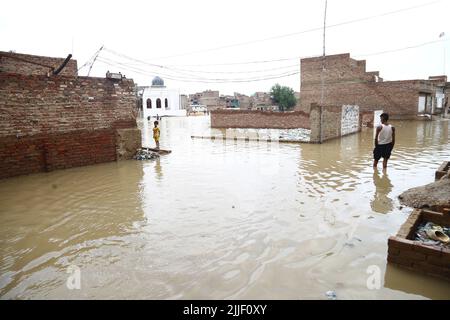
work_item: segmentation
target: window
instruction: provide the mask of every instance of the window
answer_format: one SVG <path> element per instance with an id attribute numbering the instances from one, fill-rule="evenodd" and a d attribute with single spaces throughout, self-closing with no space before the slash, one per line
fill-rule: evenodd
<path id="1" fill-rule="evenodd" d="M 147 99 L 146 104 L 147 104 L 147 108 L 150 109 L 152 108 L 152 103 L 151 99 Z"/>
<path id="2" fill-rule="evenodd" d="M 166 97 L 165 102 L 165 107 L 167 110 L 168 106 L 168 100 Z"/>
<path id="3" fill-rule="evenodd" d="M 158 98 L 156 101 L 156 106 L 157 108 L 161 108 L 161 99 Z"/>

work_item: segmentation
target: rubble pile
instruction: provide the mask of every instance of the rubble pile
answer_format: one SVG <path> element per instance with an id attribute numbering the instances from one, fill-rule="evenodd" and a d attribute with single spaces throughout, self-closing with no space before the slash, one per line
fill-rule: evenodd
<path id="1" fill-rule="evenodd" d="M 293 141 L 309 141 L 310 134 L 310 130 L 306 129 L 298 128 L 300 129 L 289 129 L 281 130 L 280 133 L 279 138 L 284 140 Z"/>
<path id="2" fill-rule="evenodd" d="M 151 160 L 159 158 L 161 156 L 157 153 L 146 149 L 138 149 L 136 153 L 133 158 L 133 159 L 138 160 Z"/>
<path id="3" fill-rule="evenodd" d="M 431 222 L 424 222 L 418 226 L 415 236 L 415 241 L 421 241 L 424 245 L 441 246 L 450 249 L 450 243 L 449 239 L 450 235 L 450 227 L 443 227 L 435 224 Z"/>

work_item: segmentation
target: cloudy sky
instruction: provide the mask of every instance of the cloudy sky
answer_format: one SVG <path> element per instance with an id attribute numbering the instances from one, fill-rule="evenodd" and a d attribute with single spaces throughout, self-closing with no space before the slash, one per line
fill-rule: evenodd
<path id="1" fill-rule="evenodd" d="M 236 92 L 251 94 L 257 91 L 268 91 L 274 83 L 289 86 L 296 91 L 300 90 L 299 57 L 322 55 L 322 31 L 325 0 L 278 0 L 274 1 L 224 0 L 152 0 L 102 1 L 98 0 L 50 1 L 3 0 L 0 15 L 0 50 L 59 57 L 72 53 L 80 68 L 87 62 L 78 74 L 87 75 L 93 55 L 103 46 L 91 70 L 90 76 L 104 76 L 106 71 L 121 72 L 141 85 L 149 85 L 153 76 L 160 75 L 169 87 L 180 88 L 184 94 L 208 89 L 219 90 L 222 95 Z M 384 80 L 418 79 L 445 73 L 450 74 L 450 0 L 328 0 L 327 15 L 326 54 L 351 53 L 353 58 L 366 59 L 368 71 L 379 71 Z"/>

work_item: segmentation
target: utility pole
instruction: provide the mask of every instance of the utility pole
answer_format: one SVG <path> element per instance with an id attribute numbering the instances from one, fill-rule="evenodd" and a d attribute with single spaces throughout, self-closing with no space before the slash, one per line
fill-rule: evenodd
<path id="1" fill-rule="evenodd" d="M 327 4 L 327 0 L 325 0 L 324 20 L 323 29 L 323 52 L 322 61 L 321 82 L 321 90 L 320 111 L 320 143 L 322 143 L 323 139 L 323 124 L 322 126 L 323 118 L 323 114 L 324 92 L 324 88 L 325 74 L 324 76 L 325 68 L 326 44 L 326 26 Z"/>
<path id="2" fill-rule="evenodd" d="M 443 75 L 446 75 L 446 50 L 445 41 L 446 43 L 445 39 L 443 39 L 443 55 L 444 53 L 443 62 Z M 445 35 L 445 34 L 443 31 L 439 36 L 439 38 L 444 38 Z"/>

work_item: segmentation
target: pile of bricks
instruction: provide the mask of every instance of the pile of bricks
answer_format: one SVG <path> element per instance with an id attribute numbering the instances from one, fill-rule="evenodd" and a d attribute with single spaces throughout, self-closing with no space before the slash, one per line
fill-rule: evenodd
<path id="1" fill-rule="evenodd" d="M 446 227 L 450 226 L 450 213 L 437 212 L 421 209 L 415 209 L 400 229 L 396 236 L 391 236 L 388 240 L 388 262 L 397 266 L 450 281 L 450 249 L 440 246 L 432 246 L 423 244 L 422 242 L 413 240 L 417 229 L 420 224 L 425 221 L 434 223 Z"/>

